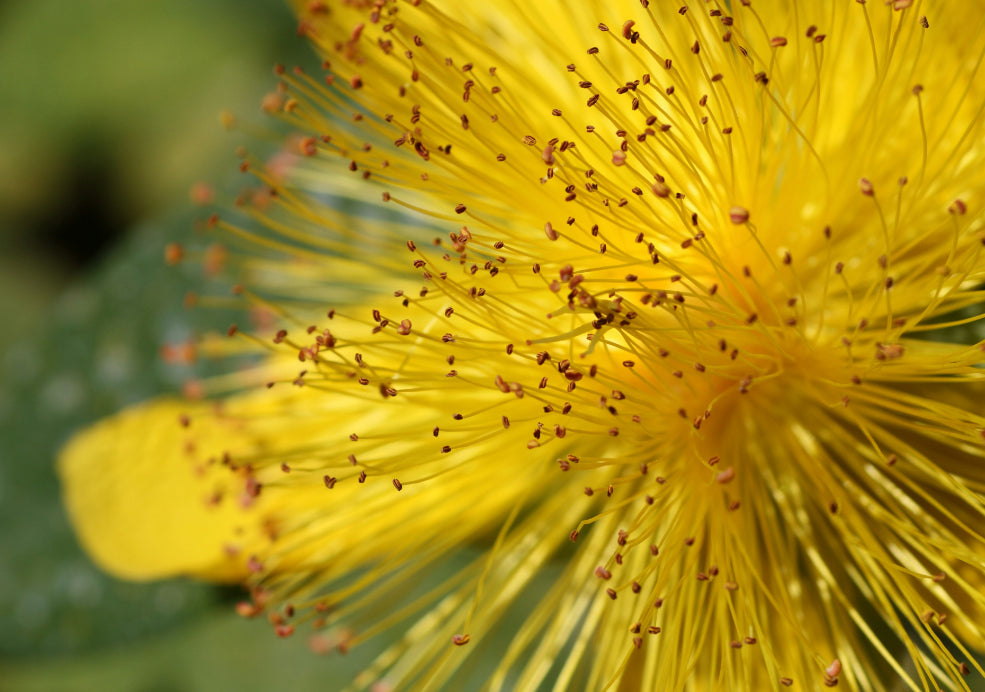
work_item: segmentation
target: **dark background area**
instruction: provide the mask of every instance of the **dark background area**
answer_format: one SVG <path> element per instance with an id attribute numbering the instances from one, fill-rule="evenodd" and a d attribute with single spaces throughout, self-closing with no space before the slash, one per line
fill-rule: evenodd
<path id="1" fill-rule="evenodd" d="M 0 3 L 0 320 L 0 349 L 43 321 L 56 295 L 97 263 L 131 227 L 186 200 L 188 188 L 198 179 L 213 180 L 234 166 L 232 137 L 221 130 L 218 115 L 224 109 L 259 118 L 258 98 L 273 85 L 270 69 L 276 60 L 295 60 L 309 52 L 297 37 L 288 8 L 277 0 L 80 0 L 6 0 Z"/>

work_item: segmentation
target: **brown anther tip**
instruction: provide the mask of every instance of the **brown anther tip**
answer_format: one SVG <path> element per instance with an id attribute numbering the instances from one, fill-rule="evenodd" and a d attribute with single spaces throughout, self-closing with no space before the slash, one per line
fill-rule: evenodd
<path id="1" fill-rule="evenodd" d="M 617 599 L 617 593 L 614 589 L 610 588 L 606 588 L 606 594 L 608 595 L 610 599 L 615 600 Z"/>
<path id="2" fill-rule="evenodd" d="M 238 326 L 235 324 L 231 324 L 227 330 L 227 336 L 229 337 L 233 337 L 238 331 Z"/>
<path id="3" fill-rule="evenodd" d="M 198 182 L 192 186 L 189 193 L 191 201 L 198 206 L 206 206 L 212 203 L 215 198 L 215 191 L 213 187 L 207 183 L 203 182 Z"/>
<path id="4" fill-rule="evenodd" d="M 734 206 L 729 209 L 729 217 L 732 224 L 739 225 L 744 224 L 748 222 L 750 215 L 748 210 L 740 206 Z"/>
<path id="5" fill-rule="evenodd" d="M 955 199 L 948 208 L 949 213 L 959 216 L 961 215 L 965 215 L 967 211 L 967 207 L 965 203 L 960 199 Z"/>
<path id="6" fill-rule="evenodd" d="M 770 43 L 771 47 L 782 47 L 787 45 L 787 39 L 781 36 L 777 36 L 770 39 Z"/>
<path id="7" fill-rule="evenodd" d="M 835 658 L 825 669 L 824 674 L 827 679 L 833 680 L 838 678 L 842 670 L 842 665 L 839 659 Z"/>
<path id="8" fill-rule="evenodd" d="M 401 491 L 403 487 L 402 483 L 397 479 L 395 477 L 392 481 L 392 483 L 394 487 L 397 491 Z"/>
<path id="9" fill-rule="evenodd" d="M 781 677 L 779 680 L 780 684 L 786 687 L 789 687 L 793 685 L 793 681 L 791 678 L 787 677 Z"/>
<path id="10" fill-rule="evenodd" d="M 861 193 L 866 196 L 874 197 L 874 188 L 872 183 L 869 179 L 865 178 L 860 178 L 858 183 Z"/>
<path id="11" fill-rule="evenodd" d="M 168 266 L 173 266 L 179 263 L 183 259 L 185 254 L 184 249 L 179 243 L 168 243 L 165 248 L 164 255 L 165 261 Z"/>
<path id="12" fill-rule="evenodd" d="M 317 144 L 317 139 L 314 137 L 307 137 L 300 140 L 298 144 L 299 151 L 302 155 L 311 157 L 316 155 L 318 151 Z M 355 170 L 355 162 L 351 162 L 351 170 Z"/>
<path id="13" fill-rule="evenodd" d="M 451 639 L 452 643 L 456 646 L 462 646 L 468 644 L 470 640 L 470 634 L 454 634 Z"/>
<path id="14" fill-rule="evenodd" d="M 719 471 L 715 476 L 715 483 L 727 483 L 731 481 L 735 476 L 735 469 L 730 466 L 723 471 Z"/>
<path id="15" fill-rule="evenodd" d="M 959 672 L 964 676 L 970 675 L 970 669 L 966 662 L 961 661 L 958 665 Z"/>
<path id="16" fill-rule="evenodd" d="M 669 197 L 671 193 L 671 188 L 662 181 L 656 181 L 651 187 L 652 192 L 658 197 L 665 199 Z"/>
<path id="17" fill-rule="evenodd" d="M 259 614 L 262 609 L 255 604 L 245 601 L 237 602 L 235 609 L 238 615 L 245 618 L 252 618 Z"/>
<path id="18" fill-rule="evenodd" d="M 877 350 L 876 357 L 879 360 L 891 360 L 901 358 L 905 351 L 904 346 L 900 344 L 884 344 L 880 343 L 876 345 Z"/>

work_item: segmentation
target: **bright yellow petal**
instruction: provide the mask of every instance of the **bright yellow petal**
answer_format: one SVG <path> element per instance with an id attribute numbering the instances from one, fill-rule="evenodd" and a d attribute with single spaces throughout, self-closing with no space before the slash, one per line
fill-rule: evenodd
<path id="1" fill-rule="evenodd" d="M 256 502 L 245 508 L 245 480 L 236 487 L 233 482 L 239 479 L 220 466 L 223 445 L 232 428 L 219 417 L 195 415 L 207 412 L 206 406 L 165 399 L 129 409 L 78 434 L 64 449 L 58 463 L 65 504 L 80 541 L 99 566 L 119 577 L 141 580 L 188 574 L 219 580 L 236 580 L 245 577 L 246 561 L 241 555 L 262 540 L 256 527 Z M 194 421 L 186 429 L 183 420 Z M 215 454 L 210 465 L 208 454 Z"/>

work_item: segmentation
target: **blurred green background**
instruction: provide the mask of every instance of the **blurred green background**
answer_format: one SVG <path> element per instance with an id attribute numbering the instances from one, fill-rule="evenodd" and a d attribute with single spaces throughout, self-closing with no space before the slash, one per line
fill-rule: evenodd
<path id="1" fill-rule="evenodd" d="M 60 504 L 52 463 L 57 451 L 75 428 L 161 391 L 176 391 L 201 365 L 166 365 L 159 356 L 161 345 L 183 343 L 199 328 L 216 327 L 216 316 L 182 309 L 183 294 L 202 280 L 193 270 L 166 268 L 162 258 L 166 242 L 190 238 L 203 211 L 190 204 L 189 188 L 200 179 L 232 191 L 239 180 L 233 151 L 242 139 L 221 129 L 218 114 L 226 108 L 247 120 L 260 121 L 259 99 L 273 86 L 272 64 L 314 61 L 285 4 L 275 0 L 0 0 L 0 443 L 0 690 L 44 692 L 66 690 L 139 691 L 323 689 L 332 679 L 347 680 L 362 662 L 357 656 L 330 664 L 307 651 L 303 638 L 279 641 L 264 625 L 241 620 L 233 612 L 234 591 L 183 581 L 149 584 L 124 584 L 99 573 L 77 547 Z"/>

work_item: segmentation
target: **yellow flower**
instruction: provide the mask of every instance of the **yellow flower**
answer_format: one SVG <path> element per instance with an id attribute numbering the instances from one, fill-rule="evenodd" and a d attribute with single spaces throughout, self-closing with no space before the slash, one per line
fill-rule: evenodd
<path id="1" fill-rule="evenodd" d="M 295 1 L 300 29 L 322 53 L 324 73 L 280 70 L 280 89 L 263 101 L 298 133 L 272 162 L 243 161 L 260 185 L 213 225 L 239 245 L 231 259 L 249 304 L 279 318 L 227 342 L 267 356 L 254 369 L 211 383 L 208 401 L 156 401 L 82 432 L 60 459 L 66 502 L 82 540 L 100 565 L 130 579 L 183 574 L 247 581 L 252 591 L 243 614 L 265 613 L 281 635 L 313 631 L 316 649 L 353 647 L 388 629 L 403 632 L 352 685 L 356 689 L 463 689 L 477 660 L 495 660 L 488 689 L 763 690 L 795 685 L 797 689 L 968 689 L 965 676 L 983 674 L 969 650 L 985 646 L 985 418 L 981 412 L 983 345 L 962 343 L 962 325 L 981 319 L 985 174 L 982 2 L 716 0 L 679 7 L 661 1 L 502 2 Z M 538 599 L 505 651 L 492 648 L 489 633 L 528 592 Z M 428 573 L 470 545 L 480 555 L 430 592 L 418 589 Z M 339 210 L 338 196 L 365 200 L 352 215 Z M 549 589 L 537 591 L 537 576 L 554 575 Z"/>

